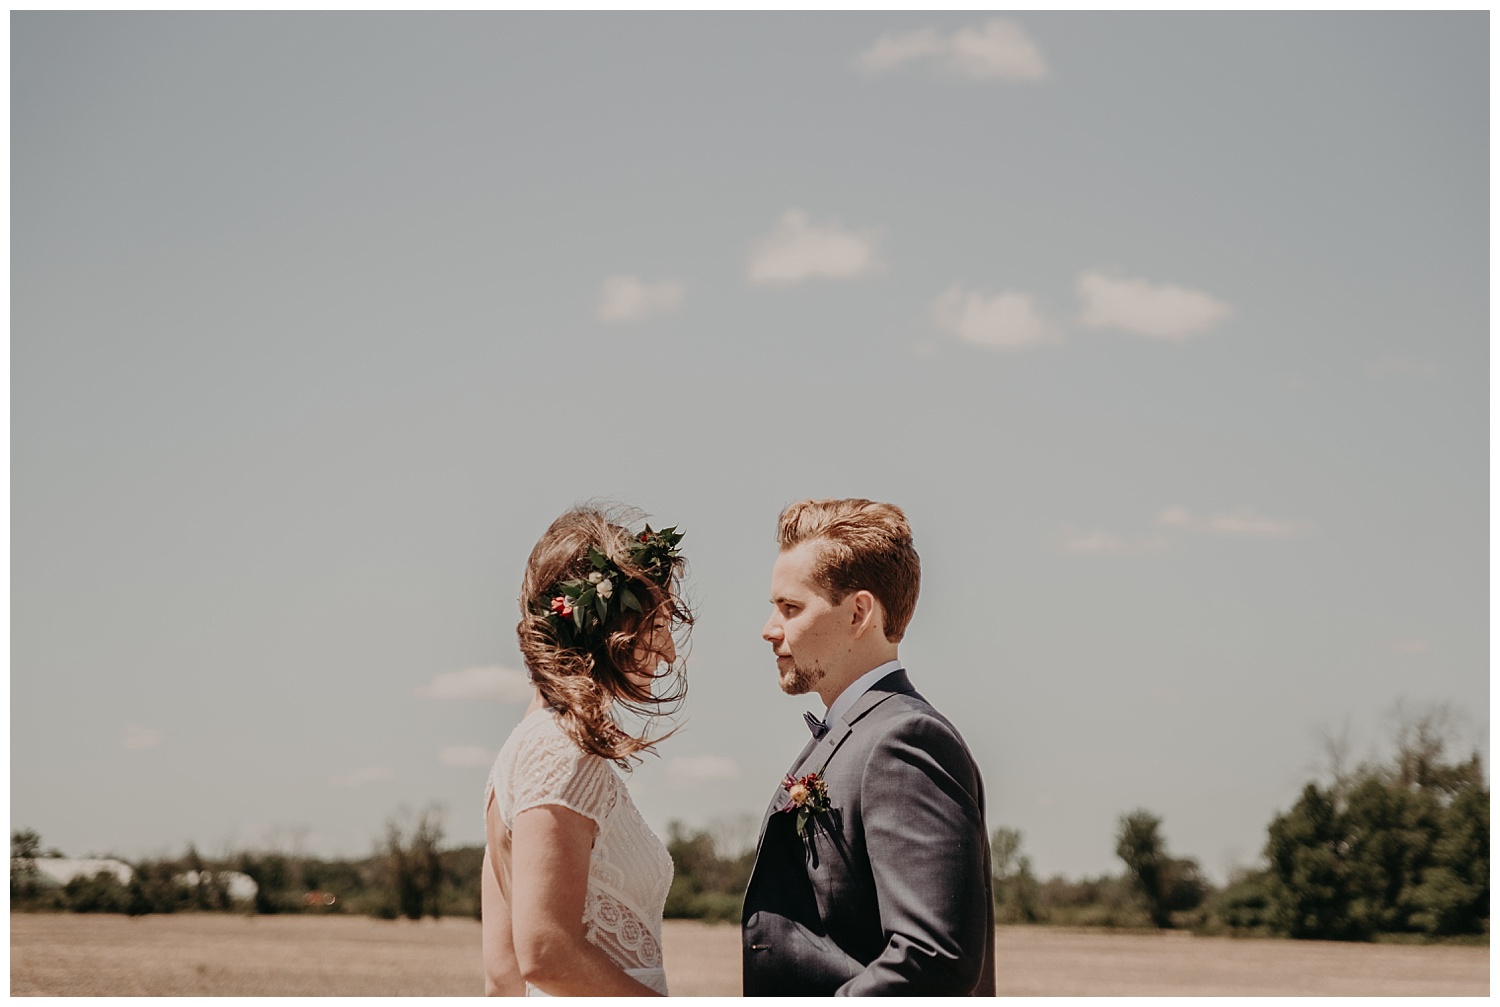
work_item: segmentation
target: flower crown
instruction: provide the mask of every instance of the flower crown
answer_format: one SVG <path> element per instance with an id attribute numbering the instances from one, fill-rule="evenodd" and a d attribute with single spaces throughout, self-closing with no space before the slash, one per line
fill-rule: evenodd
<path id="1" fill-rule="evenodd" d="M 598 548 L 590 546 L 587 554 L 593 569 L 586 577 L 559 581 L 548 593 L 552 596 L 546 618 L 562 646 L 587 651 L 594 650 L 605 640 L 608 625 L 626 609 L 644 614 L 641 599 L 631 590 L 627 576 Z M 648 526 L 627 545 L 631 564 L 659 587 L 667 588 L 680 553 L 678 544 L 683 536 L 675 527 L 654 531 Z"/>

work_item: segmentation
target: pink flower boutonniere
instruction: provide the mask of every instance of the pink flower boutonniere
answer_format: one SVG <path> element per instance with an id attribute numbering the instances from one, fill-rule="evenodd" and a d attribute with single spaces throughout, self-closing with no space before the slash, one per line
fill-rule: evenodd
<path id="1" fill-rule="evenodd" d="M 788 794 L 789 800 L 782 812 L 796 811 L 796 830 L 799 836 L 804 833 L 807 821 L 814 813 L 827 813 L 831 808 L 829 801 L 826 783 L 818 773 L 813 772 L 800 777 L 787 776 L 782 783 Z"/>

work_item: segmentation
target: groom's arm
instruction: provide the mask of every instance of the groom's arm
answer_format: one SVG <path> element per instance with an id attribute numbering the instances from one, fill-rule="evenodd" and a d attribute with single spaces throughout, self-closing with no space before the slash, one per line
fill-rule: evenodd
<path id="1" fill-rule="evenodd" d="M 875 883 L 882 927 L 888 941 L 882 954 L 837 991 L 839 996 L 888 994 L 969 995 L 977 985 L 985 955 L 985 942 L 994 940 L 988 924 L 984 858 L 986 843 L 982 816 L 973 795 L 979 792 L 975 770 L 960 740 L 946 724 L 920 713 L 889 726 L 867 761 L 861 784 L 861 811 L 865 843 Z"/>

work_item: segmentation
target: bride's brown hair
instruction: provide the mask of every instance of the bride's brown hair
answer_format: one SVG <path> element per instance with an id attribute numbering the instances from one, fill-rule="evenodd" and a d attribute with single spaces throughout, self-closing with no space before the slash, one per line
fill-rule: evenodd
<path id="1" fill-rule="evenodd" d="M 650 652 L 654 625 L 663 620 L 673 635 L 692 626 L 694 616 L 679 592 L 685 561 L 677 556 L 663 584 L 634 563 L 627 524 L 642 517 L 633 508 L 577 506 L 556 519 L 534 546 L 527 563 L 519 600 L 522 616 L 517 628 L 520 650 L 531 680 L 546 703 L 556 711 L 561 727 L 583 750 L 626 766 L 672 732 L 652 738 L 630 734 L 621 727 L 613 713 L 616 705 L 647 719 L 668 713 L 687 693 L 682 656 L 667 671 L 656 674 L 656 655 Z M 588 650 L 564 646 L 546 615 L 559 582 L 587 576 L 593 568 L 588 555 L 591 547 L 603 553 L 622 575 L 645 612 L 620 611 L 598 644 Z M 629 671 L 650 673 L 658 681 L 669 679 L 664 687 L 642 688 L 627 677 Z M 645 668 L 636 654 L 645 653 Z"/>

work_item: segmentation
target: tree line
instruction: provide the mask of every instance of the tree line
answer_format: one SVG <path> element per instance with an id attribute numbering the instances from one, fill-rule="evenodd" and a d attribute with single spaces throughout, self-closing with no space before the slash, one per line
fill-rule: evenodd
<path id="1" fill-rule="evenodd" d="M 260 914 L 317 913 L 352 913 L 388 919 L 479 915 L 479 880 L 483 846 L 443 848 L 442 815 L 434 806 L 414 816 L 400 812 L 387 821 L 384 834 L 370 855 L 357 858 L 319 858 L 281 849 L 247 851 L 206 858 L 191 844 L 182 856 L 127 861 L 132 877 L 125 883 L 109 870 L 74 878 L 63 885 L 52 884 L 37 867 L 38 859 L 62 856 L 56 849 L 43 852 L 41 837 L 31 829 L 12 832 L 11 910 L 125 913 L 131 915 L 201 911 L 246 912 Z M 256 892 L 250 900 L 232 898 L 231 879 L 235 873 L 250 877 Z"/>
<path id="2" fill-rule="evenodd" d="M 1448 759 L 1444 712 L 1440 708 L 1402 723 L 1392 759 L 1347 767 L 1342 756 L 1333 758 L 1329 780 L 1308 782 L 1294 804 L 1269 822 L 1260 867 L 1237 871 L 1222 888 L 1211 884 L 1194 858 L 1172 855 L 1159 816 L 1141 808 L 1119 816 L 1114 840 L 1121 873 L 1077 880 L 1036 877 L 1020 831 L 1001 827 L 990 837 L 997 923 L 1185 929 L 1201 932 L 1348 940 L 1487 937 L 1489 922 L 1489 789 L 1478 752 L 1456 761 Z M 11 904 L 13 910 L 144 913 L 223 910 L 262 913 L 359 913 L 388 919 L 479 915 L 482 845 L 444 848 L 440 812 L 432 807 L 415 816 L 398 814 L 366 858 L 322 859 L 273 849 L 206 858 L 190 845 L 181 857 L 136 861 L 128 884 L 106 871 L 58 886 L 45 883 L 35 861 L 59 852 L 42 852 L 40 836 L 24 828 L 12 834 Z M 666 917 L 737 923 L 754 858 L 746 821 L 695 830 L 673 821 L 666 842 L 676 868 L 664 910 Z M 228 873 L 241 872 L 256 882 L 256 895 L 247 905 L 231 898 Z"/>
<path id="3" fill-rule="evenodd" d="M 1440 708 L 1406 719 L 1398 729 L 1393 758 L 1347 768 L 1342 752 L 1332 751 L 1331 780 L 1307 782 L 1296 802 L 1269 822 L 1260 867 L 1237 871 L 1221 890 L 1208 883 L 1194 858 L 1171 856 L 1158 817 L 1143 809 L 1119 817 L 1115 851 L 1126 868 L 1119 876 L 1071 882 L 1061 878 L 1038 882 L 1015 830 L 997 829 L 992 846 L 998 921 L 1113 926 L 1183 927 L 1205 932 L 1339 940 L 1423 940 L 1487 936 L 1489 927 L 1489 789 L 1478 752 L 1453 762 L 1446 756 L 1446 711 Z"/>
<path id="4" fill-rule="evenodd" d="M 1392 759 L 1346 768 L 1347 756 L 1335 751 L 1330 781 L 1307 783 L 1296 802 L 1269 822 L 1260 867 L 1237 871 L 1221 889 L 1210 882 L 1195 858 L 1175 855 L 1168 848 L 1160 817 L 1142 808 L 1120 815 L 1113 839 L 1122 868 L 1118 874 L 1072 880 L 1059 875 L 1043 881 L 1036 876 L 1019 830 L 998 827 L 990 838 L 998 923 L 1193 930 L 1198 932 L 1347 940 L 1487 938 L 1489 922 L 1489 791 L 1478 752 L 1453 762 L 1446 755 L 1451 714 L 1439 706 L 1399 724 Z M 754 851 L 727 847 L 707 830 L 690 830 L 673 822 L 667 844 L 677 867 L 667 904 L 667 916 L 737 922 Z"/>

